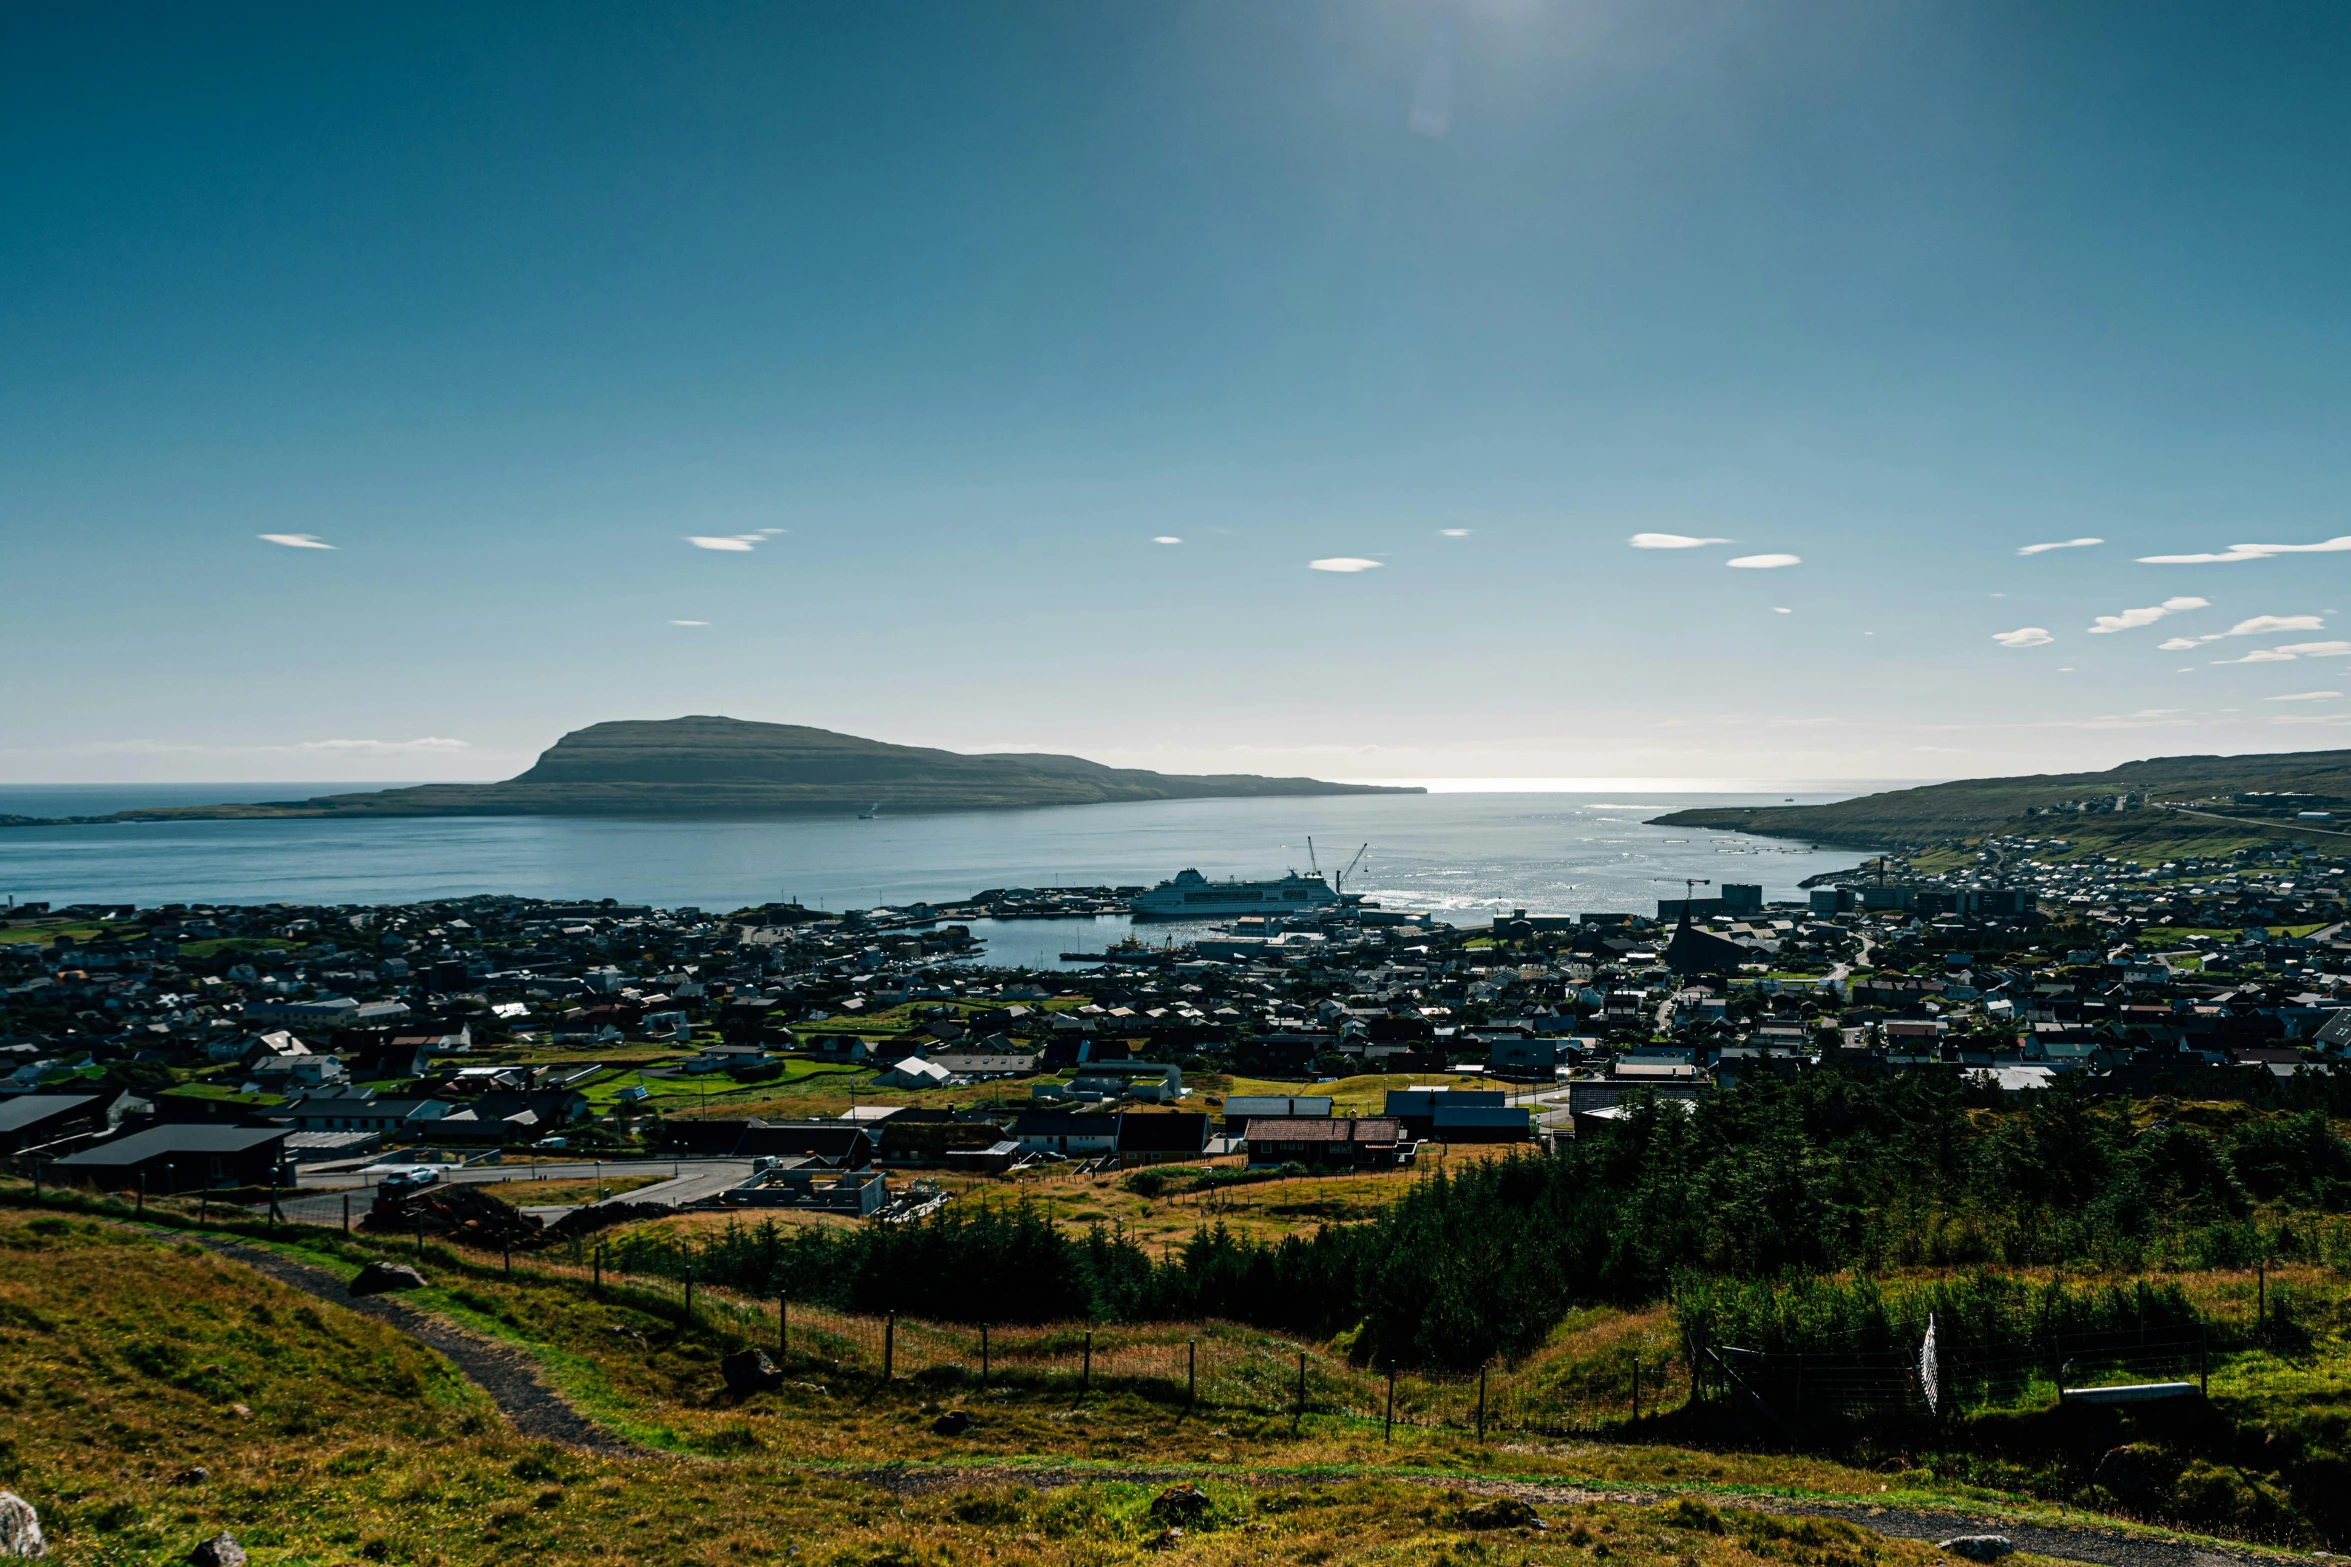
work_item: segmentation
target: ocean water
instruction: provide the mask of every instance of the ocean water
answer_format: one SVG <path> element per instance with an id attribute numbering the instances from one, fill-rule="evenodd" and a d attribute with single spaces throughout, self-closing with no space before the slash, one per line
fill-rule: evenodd
<path id="1" fill-rule="evenodd" d="M 1478 923 L 1515 908 L 1551 915 L 1610 909 L 1653 912 L 1657 897 L 1680 897 L 1682 877 L 1763 884 L 1768 898 L 1792 897 L 1804 877 L 1857 864 L 1860 854 L 1721 833 L 1643 826 L 1644 818 L 1690 806 L 1780 802 L 1782 795 L 1469 793 L 1166 802 L 843 819 L 672 821 L 578 818 L 221 821 L 0 829 L 0 895 L 56 903 L 271 902 L 361 904 L 492 893 L 724 909 L 784 897 L 831 909 L 956 899 L 985 888 L 1154 883 L 1190 866 L 1210 876 L 1262 876 L 1310 868 L 1308 839 L 1325 873 L 1370 846 L 1346 887 L 1390 907 L 1432 911 L 1457 923 Z M 318 785 L 156 787 L 0 787 L 0 814 L 85 814 L 226 797 L 302 798 Z M 1098 950 L 1125 928 L 1081 922 L 1045 922 L 1032 933 L 1038 949 Z"/>

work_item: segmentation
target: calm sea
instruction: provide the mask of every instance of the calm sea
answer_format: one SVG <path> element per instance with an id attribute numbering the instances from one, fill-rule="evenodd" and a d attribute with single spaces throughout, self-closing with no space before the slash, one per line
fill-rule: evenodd
<path id="1" fill-rule="evenodd" d="M 1309 867 L 1308 836 L 1326 873 L 1371 845 L 1348 887 L 1392 907 L 1434 911 L 1459 923 L 1480 923 L 1497 912 L 1649 911 L 1685 877 L 1763 884 L 1767 897 L 1791 897 L 1806 876 L 1855 864 L 1861 856 L 1733 835 L 1642 826 L 1644 818 L 1687 806 L 1780 802 L 1784 795 L 1481 794 L 1169 802 L 883 817 L 874 820 L 646 821 L 588 818 L 468 818 L 358 821 L 295 820 L 0 829 L 0 896 L 55 902 L 278 902 L 349 905 L 489 893 L 726 908 L 782 897 L 830 908 L 953 899 L 990 887 L 1153 883 L 1189 866 L 1211 876 L 1264 876 Z M 328 786 L 0 786 L 0 813 L 51 816 L 241 798 L 303 798 Z M 1125 921 L 1000 924 L 989 931 L 992 955 L 1004 961 L 1100 947 L 1126 933 Z"/>

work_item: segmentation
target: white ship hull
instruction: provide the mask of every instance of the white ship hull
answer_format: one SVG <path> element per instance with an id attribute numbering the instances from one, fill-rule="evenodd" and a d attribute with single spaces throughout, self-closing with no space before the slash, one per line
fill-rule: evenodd
<path id="1" fill-rule="evenodd" d="M 1338 909 L 1342 900 L 1320 877 L 1291 874 L 1276 881 L 1210 881 L 1195 870 L 1188 870 L 1131 900 L 1131 914 L 1138 919 L 1224 919 L 1243 915 L 1308 914 Z"/>

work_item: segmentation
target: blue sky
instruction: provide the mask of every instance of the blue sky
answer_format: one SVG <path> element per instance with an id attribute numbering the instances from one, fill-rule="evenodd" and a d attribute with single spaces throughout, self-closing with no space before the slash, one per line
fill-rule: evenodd
<path id="1" fill-rule="evenodd" d="M 2141 563 L 2350 536 L 2347 11 L 2328 6 L 1341 1 L 1332 5 L 20 7 L 0 17 L 0 608 L 14 656 L 0 694 L 0 780 L 500 777 L 566 729 L 605 718 L 721 712 L 965 749 L 1054 749 L 1132 765 L 1373 778 L 1887 779 L 2106 765 L 2138 755 L 2327 747 L 2351 716 L 2351 550 Z M 1642 534 L 1726 542 L 1635 549 Z"/>

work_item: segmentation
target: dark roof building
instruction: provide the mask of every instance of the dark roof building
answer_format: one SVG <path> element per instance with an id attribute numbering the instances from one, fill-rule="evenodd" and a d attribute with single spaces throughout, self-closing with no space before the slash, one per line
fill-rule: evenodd
<path id="1" fill-rule="evenodd" d="M 1205 1114 L 1182 1112 L 1123 1115 L 1119 1119 L 1116 1149 L 1122 1166 L 1201 1157 L 1206 1148 L 1209 1118 Z"/>
<path id="2" fill-rule="evenodd" d="M 106 1099 L 99 1095 L 24 1094 L 0 1098 L 0 1153 L 12 1154 L 79 1133 L 94 1131 L 105 1124 Z"/>
<path id="3" fill-rule="evenodd" d="M 288 1133 L 285 1128 L 179 1124 L 158 1127 L 109 1140 L 55 1162 L 51 1168 L 60 1179 L 104 1187 L 128 1188 L 144 1177 L 149 1191 L 162 1194 L 220 1186 L 255 1186 L 270 1183 L 281 1161 Z"/>

